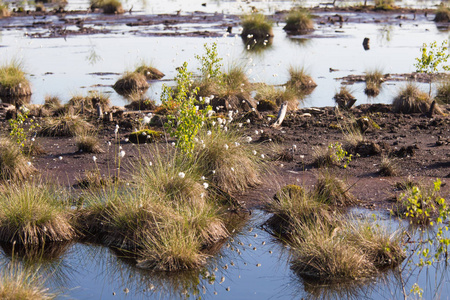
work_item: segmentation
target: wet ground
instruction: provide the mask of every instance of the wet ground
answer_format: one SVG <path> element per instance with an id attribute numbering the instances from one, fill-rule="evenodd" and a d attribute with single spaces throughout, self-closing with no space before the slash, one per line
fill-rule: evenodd
<path id="1" fill-rule="evenodd" d="M 413 66 L 421 45 L 435 40 L 440 41 L 448 37 L 447 29 L 434 23 L 432 14 L 422 10 L 404 9 L 392 12 L 334 10 L 316 9 L 316 32 L 305 36 L 285 36 L 281 14 L 275 14 L 275 36 L 271 46 L 259 52 L 248 51 L 239 34 L 238 6 L 233 2 L 209 1 L 205 7 L 195 0 L 186 8 L 188 1 L 174 2 L 170 11 L 160 3 L 152 3 L 146 8 L 128 2 L 124 9 L 132 11 L 120 16 L 107 16 L 97 13 L 86 13 L 86 2 L 72 2 L 65 8 L 74 12 L 28 14 L 24 13 L 0 20 L 0 59 L 21 58 L 34 88 L 31 103 L 40 104 L 46 95 L 57 95 L 67 102 L 73 94 L 86 94 L 90 90 L 99 90 L 109 94 L 113 104 L 123 106 L 128 101 L 116 94 L 111 87 L 123 71 L 132 69 L 141 60 L 152 61 L 167 77 L 153 82 L 146 96 L 158 101 L 162 83 L 170 84 L 176 68 L 186 61 L 194 72 L 199 65 L 193 56 L 203 53 L 203 43 L 216 42 L 225 67 L 234 63 L 245 65 L 250 81 L 278 85 L 287 82 L 289 66 L 306 66 L 319 86 L 301 105 L 302 109 L 288 114 L 280 130 L 270 128 L 269 116 L 277 112 L 265 113 L 263 120 L 254 120 L 242 130 L 255 141 L 265 140 L 261 148 L 275 174 L 265 177 L 264 184 L 240 197 L 253 212 L 251 219 L 224 247 L 221 254 L 213 258 L 203 273 L 162 276 L 137 269 L 131 262 L 109 249 L 96 245 L 76 243 L 68 246 L 42 266 L 43 273 L 48 274 L 48 285 L 75 299 L 166 299 L 183 298 L 188 295 L 210 299 L 259 299 L 342 298 L 397 299 L 402 297 L 402 282 L 408 291 L 416 281 L 426 290 L 425 299 L 445 298 L 448 275 L 440 266 L 421 272 L 404 264 L 405 273 L 389 272 L 371 280 L 347 285 L 330 286 L 304 281 L 290 270 L 288 250 L 274 240 L 260 227 L 267 217 L 260 209 L 262 204 L 270 199 L 279 187 L 287 183 L 298 183 L 310 187 L 315 184 L 318 169 L 313 166 L 313 148 L 344 140 L 344 135 L 339 125 L 344 121 L 335 113 L 333 96 L 342 83 L 348 83 L 358 104 L 389 104 L 397 91 L 415 71 Z M 365 139 L 385 147 L 379 153 L 355 157 L 346 169 L 336 167 L 335 172 L 346 181 L 351 191 L 360 200 L 356 214 L 376 214 L 382 222 L 394 229 L 400 224 L 387 213 L 395 196 L 400 193 L 395 184 L 410 178 L 418 182 L 431 182 L 436 178 L 442 178 L 444 194 L 448 193 L 450 126 L 449 107 L 443 106 L 444 115 L 435 115 L 431 118 L 420 114 L 411 115 L 393 114 L 386 105 L 362 105 L 352 110 L 354 117 L 369 116 L 380 128 L 368 128 Z M 46 153 L 31 160 L 42 175 L 70 187 L 87 170 L 95 168 L 92 155 L 77 152 L 74 138 L 38 138 Z M 97 165 L 105 172 L 111 169 L 115 148 L 114 126 L 118 120 L 99 126 L 104 154 L 97 155 Z M 393 79 L 384 81 L 381 93 L 375 99 L 364 95 L 365 84 L 357 79 L 366 71 L 379 67 Z M 135 145 L 125 142 L 125 138 L 134 128 L 121 126 L 119 133 L 122 147 L 127 154 L 124 165 L 139 160 L 139 152 Z M 391 155 L 401 171 L 397 177 L 385 177 L 378 174 L 382 155 Z M 271 160 L 274 147 L 292 152 L 294 144 L 296 149 L 290 161 Z M 280 1 L 265 10 L 269 13 L 289 8 L 291 1 Z M 435 2 L 413 1 L 416 9 L 431 7 Z M 370 38 L 370 50 L 365 50 L 361 44 L 365 37 Z M 216 280 L 210 284 L 206 271 L 216 274 Z M 4 248 L 3 263 L 10 260 L 9 251 Z M 7 134 L 7 122 L 2 120 L 2 133 Z M 256 6 L 265 8 L 267 3 L 256 1 Z M 253 4 L 241 4 L 245 12 Z M 425 90 L 429 87 L 426 82 L 418 84 Z M 128 118 L 140 118 L 141 114 L 135 113 Z M 413 149 L 402 154 L 401 148 Z M 233 28 L 231 34 L 226 34 L 229 26 Z M 345 20 L 341 24 L 337 13 Z"/>

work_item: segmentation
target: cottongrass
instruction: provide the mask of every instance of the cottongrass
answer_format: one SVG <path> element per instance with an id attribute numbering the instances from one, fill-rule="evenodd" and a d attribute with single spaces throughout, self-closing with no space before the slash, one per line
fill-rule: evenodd
<path id="1" fill-rule="evenodd" d="M 8 186 L 0 193 L 0 204 L 2 208 L 0 215 L 0 240 L 10 242 L 15 242 L 26 245 L 29 244 L 42 244 L 46 242 L 56 242 L 72 240 L 78 235 L 73 225 L 72 214 L 69 209 L 69 204 L 66 196 L 63 191 L 58 192 L 47 186 L 32 182 L 28 182 L 21 184 L 12 184 Z"/>
<path id="2" fill-rule="evenodd" d="M 254 14 L 245 15 L 241 17 L 243 29 L 241 35 L 243 39 L 265 39 L 269 37 L 273 36 L 272 22 L 266 19 L 265 15 L 261 14 L 254 13 Z"/>
<path id="3" fill-rule="evenodd" d="M 27 178 L 36 171 L 36 170 L 29 161 L 27 157 L 22 153 L 18 144 L 7 138 L 0 137 L 0 180 L 22 180 Z"/>
<path id="4" fill-rule="evenodd" d="M 263 162 L 261 158 L 253 154 L 253 146 L 245 142 L 244 137 L 232 130 L 225 130 L 214 128 L 209 134 L 205 131 L 201 131 L 198 136 L 198 141 L 195 146 L 194 155 L 195 162 L 199 172 L 205 176 L 216 186 L 228 193 L 242 192 L 261 183 L 260 178 L 263 168 Z"/>
<path id="5" fill-rule="evenodd" d="M 172 271 L 176 270 L 197 268 L 205 264 L 207 256 L 204 251 L 229 235 L 221 216 L 219 208 L 207 189 L 201 182 L 201 177 L 193 167 L 189 159 L 178 156 L 169 149 L 162 155 L 157 148 L 153 148 L 152 155 L 148 160 L 143 158 L 141 162 L 133 167 L 132 183 L 129 187 L 118 189 L 117 187 L 105 188 L 102 192 L 95 191 L 88 193 L 86 207 L 81 213 L 80 225 L 83 231 L 100 237 L 104 244 L 128 251 L 136 255 L 138 266 L 144 268 Z"/>

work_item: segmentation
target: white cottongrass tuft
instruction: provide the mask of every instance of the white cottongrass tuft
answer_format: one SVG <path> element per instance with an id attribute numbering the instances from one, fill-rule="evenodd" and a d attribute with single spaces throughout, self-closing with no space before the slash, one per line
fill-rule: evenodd
<path id="1" fill-rule="evenodd" d="M 185 173 L 183 172 L 179 172 L 178 175 L 180 178 L 184 178 L 185 177 Z"/>
<path id="2" fill-rule="evenodd" d="M 125 150 L 124 152 L 123 150 L 119 152 L 119 157 L 122 158 L 125 156 Z"/>
<path id="3" fill-rule="evenodd" d="M 97 159 L 97 158 L 98 157 L 94 156 L 92 158 L 95 163 Z"/>
<path id="4" fill-rule="evenodd" d="M 205 188 L 206 190 L 209 186 L 209 184 L 205 182 L 206 183 L 203 183 L 204 190 Z"/>
<path id="5" fill-rule="evenodd" d="M 227 151 L 229 148 L 230 147 L 226 144 L 225 143 L 224 147 Z"/>
<path id="6" fill-rule="evenodd" d="M 249 135 L 247 138 L 246 136 L 246 140 L 249 144 L 252 140 L 252 139 Z"/>

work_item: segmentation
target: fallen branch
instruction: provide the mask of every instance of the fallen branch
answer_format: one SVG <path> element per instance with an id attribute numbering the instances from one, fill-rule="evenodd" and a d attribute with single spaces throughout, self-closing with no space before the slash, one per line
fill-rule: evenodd
<path id="1" fill-rule="evenodd" d="M 287 102 L 284 102 L 281 106 L 279 110 L 277 119 L 273 125 L 272 123 L 272 127 L 277 128 L 281 125 L 285 117 L 287 110 L 288 105 Z"/>

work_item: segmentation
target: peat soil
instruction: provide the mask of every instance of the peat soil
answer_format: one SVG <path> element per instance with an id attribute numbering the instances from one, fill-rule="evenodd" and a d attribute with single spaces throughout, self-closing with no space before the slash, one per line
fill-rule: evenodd
<path id="1" fill-rule="evenodd" d="M 334 107 L 316 108 L 306 108 L 295 111 L 288 112 L 280 128 L 271 127 L 276 117 L 273 112 L 263 112 L 260 120 L 252 114 L 237 118 L 230 127 L 234 130 L 239 130 L 246 136 L 250 136 L 259 149 L 258 155 L 264 154 L 264 159 L 267 163 L 266 171 L 262 179 L 262 184 L 242 195 L 234 195 L 250 209 L 259 207 L 272 197 L 278 188 L 286 184 L 298 184 L 312 188 L 321 169 L 314 165 L 314 154 L 318 147 L 324 148 L 339 141 L 353 156 L 347 167 L 339 166 L 331 167 L 327 170 L 335 174 L 346 183 L 349 189 L 358 199 L 358 206 L 373 209 L 389 209 L 395 202 L 395 196 L 400 195 L 402 191 L 398 184 L 408 181 L 430 185 L 439 177 L 443 183 L 443 196 L 447 195 L 449 190 L 450 162 L 450 106 L 441 106 L 442 114 L 436 114 L 431 117 L 421 114 L 408 114 L 392 113 L 390 105 L 378 104 L 368 104 L 352 108 L 349 112 L 338 112 Z M 57 182 L 64 186 L 75 186 L 79 180 L 85 178 L 87 171 L 95 171 L 107 176 L 117 175 L 118 151 L 125 151 L 125 156 L 121 162 L 120 178 L 125 180 L 129 178 L 130 171 L 155 151 L 151 144 L 136 145 L 127 141 L 127 137 L 138 125 L 144 114 L 138 111 L 125 114 L 120 118 L 112 121 L 93 121 L 98 129 L 98 136 L 104 153 L 95 154 L 79 152 L 74 137 L 36 137 L 36 141 L 46 153 L 29 158 L 38 171 L 34 176 L 53 183 Z M 397 176 L 385 176 L 379 173 L 382 157 L 389 157 L 396 166 L 398 172 Z M 351 128 L 363 129 L 363 140 L 358 146 L 346 147 L 351 139 Z M 9 135 L 9 126 L 4 113 L 0 108 L 1 135 Z M 162 149 L 172 146 L 173 141 L 167 134 L 165 139 L 158 141 Z M 164 131 L 164 127 L 156 126 L 151 129 Z M 116 125 L 119 125 L 119 133 L 115 134 Z M 41 122 L 40 117 L 35 117 L 37 123 Z M 239 121 L 244 124 L 241 129 L 238 125 Z"/>
<path id="2" fill-rule="evenodd" d="M 0 28 L 7 30 L 17 29 L 25 31 L 25 35 L 31 38 L 51 38 L 68 37 L 78 35 L 107 34 L 129 34 L 143 36 L 180 36 L 203 37 L 219 37 L 225 34 L 236 34 L 240 25 L 240 16 L 236 15 L 217 12 L 213 13 L 198 11 L 186 13 L 180 11 L 173 14 L 145 14 L 131 10 L 123 14 L 103 14 L 100 10 L 66 11 L 61 8 L 44 11 L 29 10 L 21 12 L 13 11 L 9 18 L 0 18 Z M 432 21 L 434 17 L 434 9 L 420 9 L 398 8 L 387 10 L 377 10 L 372 6 L 341 7 L 318 6 L 310 10 L 313 15 L 317 28 L 326 27 L 335 27 L 338 33 L 342 25 L 351 23 L 355 24 L 366 23 L 388 24 L 400 26 L 411 23 L 415 24 L 426 21 Z M 278 26 L 285 21 L 288 11 L 278 11 L 268 17 Z M 437 23 L 437 27 L 445 29 L 449 27 L 449 23 Z M 306 36 L 310 37 L 316 36 L 314 32 Z"/>
<path id="3" fill-rule="evenodd" d="M 253 143 L 261 143 L 260 153 L 265 155 L 268 166 L 261 185 L 243 195 L 237 195 L 250 208 L 256 208 L 272 197 L 276 189 L 285 184 L 296 183 L 311 187 L 315 182 L 320 170 L 313 164 L 315 147 L 325 147 L 339 141 L 345 145 L 346 133 L 350 125 L 360 119 L 359 126 L 364 132 L 365 143 L 351 150 L 353 157 L 347 168 L 337 167 L 329 169 L 346 182 L 351 192 L 360 200 L 359 205 L 367 208 L 384 209 L 391 207 L 396 196 L 401 193 L 397 183 L 411 180 L 417 183 L 430 183 L 437 178 L 442 178 L 444 195 L 450 190 L 448 183 L 450 172 L 450 131 L 449 106 L 441 106 L 443 114 L 430 117 L 420 114 L 394 114 L 388 105 L 373 104 L 355 107 L 346 113 L 337 113 L 334 108 L 306 108 L 288 113 L 281 127 L 276 129 L 270 126 L 274 121 L 276 112 L 262 113 L 263 119 L 250 118 L 250 124 L 246 123 L 247 116 L 240 121 L 245 124 L 240 130 L 253 139 Z M 122 15 L 105 15 L 98 12 L 82 11 L 65 11 L 60 9 L 46 12 L 25 11 L 21 13 L 15 12 L 8 18 L 0 18 L 0 28 L 7 30 L 18 29 L 31 38 L 45 38 L 108 33 L 145 35 L 186 36 L 221 36 L 229 31 L 236 33 L 240 22 L 239 16 L 200 12 L 157 15 L 143 15 L 130 11 Z M 36 137 L 37 141 L 46 153 L 29 158 L 38 171 L 35 176 L 41 176 L 46 180 L 68 186 L 74 186 L 78 180 L 84 177 L 86 171 L 99 169 L 102 174 L 116 174 L 117 154 L 122 149 L 126 154 L 121 164 L 121 177 L 126 178 L 132 168 L 141 161 L 141 157 L 151 150 L 145 145 L 136 146 L 124 140 L 138 125 L 138 120 L 143 117 L 143 113 L 133 112 L 112 121 L 95 121 L 104 153 L 95 154 L 83 153 L 77 150 L 76 137 Z M 383 23 L 400 25 L 410 22 L 416 24 L 434 19 L 432 10 L 395 9 L 388 11 L 375 11 L 370 8 L 335 8 L 323 7 L 313 9 L 318 26 L 331 26 L 337 29 L 344 23 Z M 385 177 L 379 174 L 380 164 L 383 156 L 390 157 L 397 167 L 398 176 Z M 0 134 L 7 135 L 10 129 L 5 116 L 5 107 L 0 107 Z M 276 22 L 283 22 L 287 12 L 277 12 L 270 17 Z M 362 79 L 358 76 L 340 79 L 351 83 Z M 165 147 L 171 147 L 171 138 L 167 137 L 161 144 Z M 407 79 L 407 76 L 391 76 L 385 80 Z M 115 125 L 119 125 L 118 135 L 114 134 Z M 182 24 L 194 24 L 186 29 Z M 149 30 L 151 25 L 161 25 Z M 94 164 L 93 155 L 98 158 Z M 307 37 L 315 37 L 313 32 Z M 153 129 L 163 130 L 162 126 Z"/>

